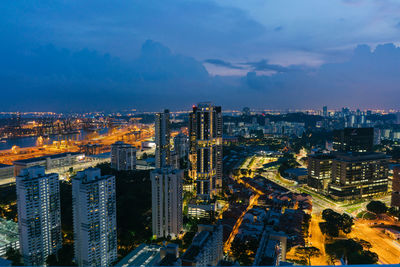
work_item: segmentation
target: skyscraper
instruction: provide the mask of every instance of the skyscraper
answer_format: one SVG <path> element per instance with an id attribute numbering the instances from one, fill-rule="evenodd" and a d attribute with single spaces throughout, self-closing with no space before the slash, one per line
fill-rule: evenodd
<path id="1" fill-rule="evenodd" d="M 164 167 L 166 168 L 157 169 L 151 172 L 152 192 L 152 223 L 153 235 L 160 237 L 176 237 L 181 232 L 183 223 L 182 206 L 182 188 L 183 170 L 172 169 L 171 167 Z"/>
<path id="2" fill-rule="evenodd" d="M 53 173 L 49 174 L 45 174 L 45 168 L 41 166 L 35 166 L 29 168 L 23 169 L 16 178 L 18 216 L 18 220 L 20 240 L 20 249 L 25 265 L 44 265 L 48 256 L 52 254 L 56 254 L 62 245 L 61 232 L 60 193 L 59 188 L 59 179 L 58 174 Z"/>
<path id="3" fill-rule="evenodd" d="M 116 203 L 115 176 L 107 175 L 101 177 L 100 169 L 94 168 L 90 168 L 78 173 L 72 182 L 73 221 L 74 233 L 74 240 L 75 260 L 78 265 L 83 266 L 110 266 L 117 258 L 117 239 L 116 216 Z"/>
<path id="4" fill-rule="evenodd" d="M 161 168 L 170 165 L 170 151 L 171 147 L 170 142 L 170 113 L 167 109 L 162 112 L 156 114 L 155 121 L 155 133 L 156 149 L 155 158 L 156 164 L 156 168 Z"/>
<path id="5" fill-rule="evenodd" d="M 323 109 L 323 117 L 328 117 L 328 111 L 327 106 L 324 106 Z"/>
<path id="6" fill-rule="evenodd" d="M 136 150 L 132 145 L 128 144 L 125 143 L 121 141 L 118 141 L 111 145 L 111 166 L 113 169 L 120 170 L 135 170 L 136 168 Z"/>
<path id="7" fill-rule="evenodd" d="M 345 152 L 368 152 L 372 151 L 374 139 L 374 128 L 347 128 L 340 130 L 335 130 L 333 133 L 333 148 L 338 151 Z"/>
<path id="8" fill-rule="evenodd" d="M 180 133 L 174 137 L 174 150 L 175 150 L 177 154 L 179 159 L 186 157 L 188 155 L 189 147 L 189 140 L 188 136 L 182 133 Z"/>
<path id="9" fill-rule="evenodd" d="M 193 110 L 190 114 L 189 123 L 189 131 L 190 153 L 189 157 L 190 163 L 190 177 L 196 181 L 196 192 L 199 197 L 205 199 L 210 199 L 219 191 L 222 185 L 222 112 L 220 106 L 215 106 L 207 102 L 198 104 L 198 106 L 193 106 Z"/>

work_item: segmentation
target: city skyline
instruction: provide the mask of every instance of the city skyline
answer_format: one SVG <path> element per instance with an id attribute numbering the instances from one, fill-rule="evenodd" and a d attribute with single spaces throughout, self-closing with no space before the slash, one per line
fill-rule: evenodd
<path id="1" fill-rule="evenodd" d="M 398 97 L 400 90 L 400 0 L 168 0 L 88 0 L 82 1 L 43 0 L 39 1 L 4 1 L 0 3 L 0 179 L 0 266 L 277 266 L 400 265 L 400 108 Z"/>

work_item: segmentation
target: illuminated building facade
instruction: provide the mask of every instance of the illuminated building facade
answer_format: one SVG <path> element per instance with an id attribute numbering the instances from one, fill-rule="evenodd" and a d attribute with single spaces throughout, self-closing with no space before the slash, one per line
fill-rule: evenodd
<path id="1" fill-rule="evenodd" d="M 385 154 L 377 153 L 341 153 L 336 155 L 335 159 L 332 162 L 332 180 L 329 186 L 329 195 L 333 198 L 338 200 L 353 199 L 357 199 L 367 197 L 371 197 L 388 191 L 388 158 Z"/>
<path id="2" fill-rule="evenodd" d="M 122 170 L 135 170 L 136 168 L 136 148 L 129 144 L 127 144 L 121 141 L 118 141 L 111 145 L 111 167 L 119 171 Z"/>
<path id="3" fill-rule="evenodd" d="M 155 154 L 156 168 L 160 168 L 165 167 L 170 165 L 170 152 L 171 148 L 170 139 L 170 115 L 169 110 L 164 110 L 164 111 L 156 114 L 155 121 L 155 134 L 156 150 Z"/>
<path id="4" fill-rule="evenodd" d="M 153 233 L 157 238 L 169 236 L 173 238 L 177 237 L 182 230 L 183 221 L 182 206 L 182 189 L 183 171 L 169 167 L 153 170 L 150 175 L 152 186 L 152 225 Z"/>
<path id="5" fill-rule="evenodd" d="M 393 207 L 400 209 L 400 166 L 395 166 L 393 170 L 392 192 L 391 205 Z"/>
<path id="6" fill-rule="evenodd" d="M 314 154 L 308 156 L 308 172 L 307 185 L 317 191 L 324 194 L 328 192 L 328 186 L 331 180 L 331 174 L 332 164 L 334 157 L 332 154 Z"/>
<path id="7" fill-rule="evenodd" d="M 219 192 L 222 185 L 222 114 L 220 106 L 215 106 L 210 103 L 201 103 L 197 106 L 194 107 L 189 119 L 189 133 L 190 153 L 189 157 L 190 163 L 190 169 L 189 173 L 190 177 L 196 181 L 196 192 L 198 197 L 205 199 L 209 199 Z"/>
<path id="8" fill-rule="evenodd" d="M 21 170 L 20 174 L 16 178 L 18 217 L 18 222 L 20 245 L 20 249 L 23 259 L 25 265 L 45 265 L 48 255 L 55 254 L 62 247 L 61 227 L 59 176 L 55 173 L 45 174 L 45 168 L 41 166 L 35 166 Z"/>
<path id="9" fill-rule="evenodd" d="M 117 237 L 116 214 L 116 203 L 115 176 L 107 175 L 101 177 L 100 169 L 94 168 L 90 168 L 78 173 L 72 181 L 73 222 L 75 261 L 79 266 L 111 266 L 117 259 Z"/>

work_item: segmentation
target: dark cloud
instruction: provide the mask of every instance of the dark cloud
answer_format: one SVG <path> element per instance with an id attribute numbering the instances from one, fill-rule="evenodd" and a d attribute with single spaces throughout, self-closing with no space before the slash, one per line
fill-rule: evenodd
<path id="1" fill-rule="evenodd" d="M 256 62 L 252 62 L 242 63 L 245 65 L 249 66 L 255 71 L 268 71 L 285 72 L 290 71 L 290 68 L 288 68 L 278 65 L 273 64 L 269 64 L 267 60 L 264 59 Z"/>
<path id="2" fill-rule="evenodd" d="M 244 69 L 244 68 L 240 66 L 234 65 L 232 63 L 218 59 L 208 59 L 203 62 L 211 64 L 218 66 L 224 67 L 232 69 Z"/>
<path id="3" fill-rule="evenodd" d="M 386 44 L 384 45 L 378 45 L 373 52 L 369 46 L 361 45 L 355 49 L 352 57 L 344 62 L 338 63 L 325 64 L 318 68 L 313 70 L 306 69 L 293 72 L 282 72 L 272 76 L 258 75 L 254 73 L 250 73 L 245 77 L 244 81 L 249 87 L 259 91 L 264 91 L 269 103 L 274 103 L 274 105 L 285 107 L 319 107 L 323 105 L 328 105 L 334 107 L 348 106 L 353 107 L 372 108 L 398 108 L 398 102 L 396 97 L 400 92 L 400 48 L 392 44 Z"/>
<path id="4" fill-rule="evenodd" d="M 331 107 L 352 106 L 357 107 L 398 108 L 398 100 L 396 96 L 400 93 L 400 49 L 392 44 L 378 45 L 373 52 L 368 45 L 361 45 L 354 49 L 352 56 L 343 62 L 326 64 L 314 69 L 297 66 L 284 67 L 270 63 L 266 60 L 244 63 L 245 68 L 253 69 L 243 77 L 225 77 L 209 75 L 202 63 L 193 58 L 175 53 L 161 43 L 148 40 L 142 45 L 138 57 L 132 60 L 124 60 L 92 50 L 84 49 L 76 51 L 61 49 L 51 45 L 23 51 L 18 48 L 1 50 L 0 73 L 0 85 L 2 96 L 0 104 L 4 110 L 50 110 L 59 111 L 82 110 L 114 110 L 127 107 L 133 107 L 146 110 L 156 110 L 166 107 L 173 109 L 189 108 L 193 103 L 207 99 L 218 103 L 227 108 L 233 108 L 244 105 L 263 108 L 316 107 L 327 105 Z M 214 59 L 206 62 L 226 67 L 232 66 L 230 62 Z M 262 75 L 263 71 L 272 71 L 276 74 Z"/>

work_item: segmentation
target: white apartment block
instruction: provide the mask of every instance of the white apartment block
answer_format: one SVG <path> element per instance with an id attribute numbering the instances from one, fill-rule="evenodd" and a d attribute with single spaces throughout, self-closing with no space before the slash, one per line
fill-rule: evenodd
<path id="1" fill-rule="evenodd" d="M 165 237 L 169 236 L 175 238 L 181 232 L 183 223 L 182 206 L 182 187 L 183 171 L 168 167 L 168 168 L 157 169 L 151 172 L 152 192 L 152 223 L 153 235 L 160 237 Z"/>
<path id="2" fill-rule="evenodd" d="M 109 266 L 117 260 L 117 237 L 116 214 L 116 203 L 115 176 L 108 175 L 106 176 L 101 176 L 100 169 L 94 168 L 90 168 L 78 173 L 72 182 L 73 219 L 74 235 L 75 262 L 80 266 Z"/>
<path id="3" fill-rule="evenodd" d="M 35 166 L 21 170 L 20 174 L 16 178 L 18 217 L 18 221 L 20 245 L 20 249 L 25 265 L 44 265 L 48 256 L 52 254 L 56 254 L 62 245 L 61 228 L 60 198 L 59 181 L 58 173 L 45 174 L 45 168 L 41 166 Z"/>
<path id="4" fill-rule="evenodd" d="M 121 141 L 118 141 L 111 145 L 111 167 L 119 171 L 122 170 L 135 170 L 136 168 L 136 148 L 129 144 L 127 144 Z"/>

